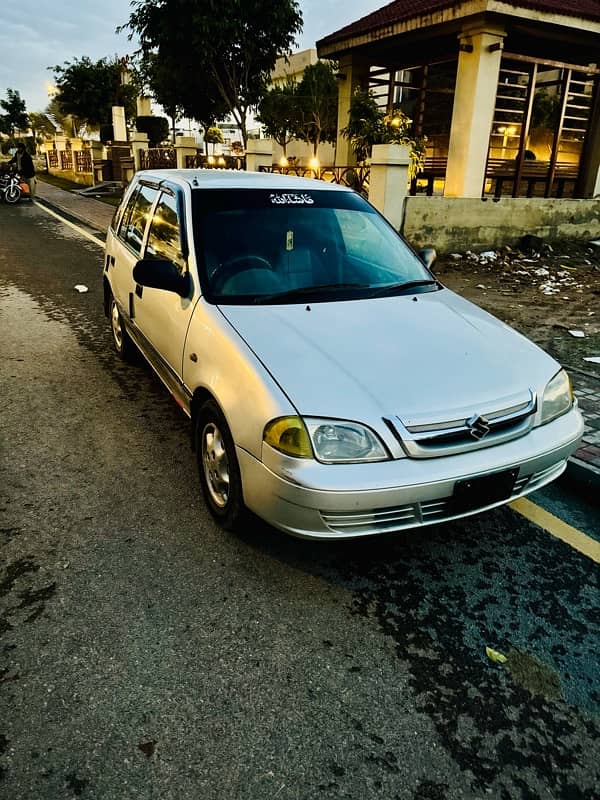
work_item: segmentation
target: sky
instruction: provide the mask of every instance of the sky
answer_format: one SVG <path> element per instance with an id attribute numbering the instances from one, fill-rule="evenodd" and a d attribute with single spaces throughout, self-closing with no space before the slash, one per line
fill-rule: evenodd
<path id="1" fill-rule="evenodd" d="M 52 71 L 46 68 L 86 56 L 95 61 L 103 57 L 122 56 L 135 49 L 125 34 L 116 35 L 115 28 L 127 22 L 131 10 L 129 0 L 61 0 L 43 3 L 38 0 L 0 0 L 0 98 L 4 99 L 8 88 L 17 90 L 26 103 L 27 111 L 43 111 L 48 103 L 48 90 L 52 84 Z M 388 0 L 299 0 L 304 22 L 304 28 L 296 49 L 312 48 L 317 40 L 387 4 Z"/>

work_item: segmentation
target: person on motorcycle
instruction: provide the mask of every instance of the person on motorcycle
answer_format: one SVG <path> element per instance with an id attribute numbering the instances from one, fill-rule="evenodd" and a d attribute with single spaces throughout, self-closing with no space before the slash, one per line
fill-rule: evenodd
<path id="1" fill-rule="evenodd" d="M 28 185 L 30 198 L 33 199 L 35 195 L 36 184 L 35 171 L 32 159 L 26 149 L 24 143 L 20 142 L 17 145 L 17 149 L 15 154 L 9 163 L 16 166 L 17 171 L 21 177 Z"/>

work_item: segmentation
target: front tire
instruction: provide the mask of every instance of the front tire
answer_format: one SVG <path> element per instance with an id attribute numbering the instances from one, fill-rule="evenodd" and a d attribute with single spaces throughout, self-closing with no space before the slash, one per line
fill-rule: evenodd
<path id="1" fill-rule="evenodd" d="M 123 361 L 129 362 L 133 360 L 135 353 L 135 347 L 126 329 L 115 299 L 111 295 L 109 307 L 109 317 L 111 324 L 112 339 L 114 348 L 116 352 Z"/>
<path id="2" fill-rule="evenodd" d="M 4 197 L 6 202 L 10 204 L 17 203 L 21 197 L 21 190 L 18 185 L 10 184 L 6 189 L 4 193 Z"/>
<path id="3" fill-rule="evenodd" d="M 245 517 L 241 478 L 235 450 L 234 442 L 222 412 L 214 401 L 209 400 L 201 408 L 197 416 L 195 443 L 202 492 L 207 506 L 214 519 L 225 529 L 231 531 L 237 529 Z"/>

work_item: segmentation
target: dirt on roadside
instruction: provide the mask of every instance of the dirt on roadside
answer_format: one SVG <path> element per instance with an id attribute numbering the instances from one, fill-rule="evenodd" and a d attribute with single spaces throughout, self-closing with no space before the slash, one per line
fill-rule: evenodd
<path id="1" fill-rule="evenodd" d="M 565 366 L 600 378 L 600 365 L 583 360 L 587 357 L 600 357 L 600 244 L 569 241 L 546 243 L 534 237 L 526 237 L 521 249 L 506 248 L 480 253 L 457 253 L 439 257 L 432 270 L 444 285 L 482 307 L 533 340 Z"/>

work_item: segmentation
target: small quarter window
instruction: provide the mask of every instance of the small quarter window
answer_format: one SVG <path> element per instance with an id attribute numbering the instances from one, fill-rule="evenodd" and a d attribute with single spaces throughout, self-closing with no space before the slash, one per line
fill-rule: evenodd
<path id="1" fill-rule="evenodd" d="M 142 186 L 129 203 L 124 213 L 119 235 L 136 253 L 140 254 L 145 231 L 148 220 L 149 212 L 156 195 L 156 190 L 148 186 Z"/>
<path id="2" fill-rule="evenodd" d="M 169 194 L 163 193 L 160 198 L 155 210 L 150 228 L 145 257 L 168 260 L 175 264 L 182 274 L 185 270 L 185 260 L 182 253 L 180 222 L 177 207 L 176 198 Z"/>

